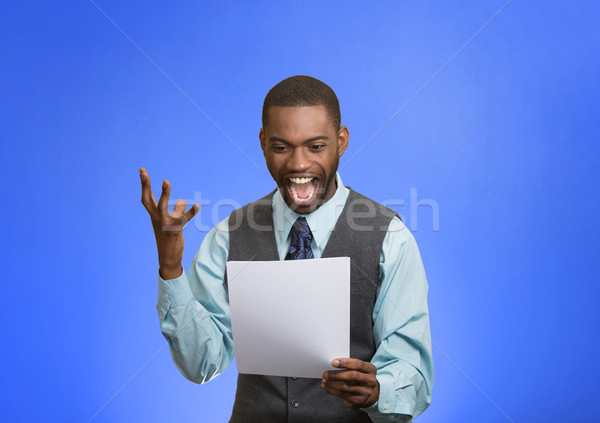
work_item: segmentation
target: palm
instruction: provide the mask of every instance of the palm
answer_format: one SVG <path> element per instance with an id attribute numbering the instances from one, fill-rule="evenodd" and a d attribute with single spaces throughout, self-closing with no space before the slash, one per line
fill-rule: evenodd
<path id="1" fill-rule="evenodd" d="M 150 179 L 148 174 L 144 168 L 140 168 L 140 175 L 142 187 L 142 196 L 141 200 L 143 204 L 150 216 L 155 235 L 156 240 L 161 271 L 165 269 L 169 269 L 180 268 L 184 248 L 183 229 L 186 223 L 194 217 L 200 207 L 196 203 L 186 212 L 187 203 L 181 199 L 177 200 L 172 213 L 169 212 L 168 204 L 170 192 L 170 184 L 166 179 L 163 183 L 162 192 L 158 202 L 156 200 L 152 192 Z"/>

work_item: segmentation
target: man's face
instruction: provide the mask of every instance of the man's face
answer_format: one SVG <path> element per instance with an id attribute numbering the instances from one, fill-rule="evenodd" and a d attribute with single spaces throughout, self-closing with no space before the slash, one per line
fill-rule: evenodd
<path id="1" fill-rule="evenodd" d="M 282 107 L 273 107 L 268 108 L 267 124 L 261 129 L 259 137 L 269 171 L 276 182 L 288 206 L 300 214 L 310 213 L 332 197 L 336 190 L 335 176 L 340 158 L 348 145 L 349 133 L 346 127 L 342 126 L 338 131 L 328 117 L 325 106 Z"/>

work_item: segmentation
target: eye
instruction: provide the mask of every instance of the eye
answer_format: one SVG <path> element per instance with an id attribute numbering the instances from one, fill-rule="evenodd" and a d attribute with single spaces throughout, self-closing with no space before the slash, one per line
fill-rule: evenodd
<path id="1" fill-rule="evenodd" d="M 324 144 L 313 144 L 308 148 L 312 151 L 317 152 L 322 150 L 327 146 Z"/>
<path id="2" fill-rule="evenodd" d="M 273 151 L 279 153 L 286 151 L 287 147 L 283 145 L 273 145 L 272 148 Z"/>

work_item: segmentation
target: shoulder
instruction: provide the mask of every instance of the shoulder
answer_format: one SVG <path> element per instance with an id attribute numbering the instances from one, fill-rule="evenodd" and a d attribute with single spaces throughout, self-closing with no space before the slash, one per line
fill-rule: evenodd
<path id="1" fill-rule="evenodd" d="M 276 191 L 275 190 L 265 196 L 238 209 L 234 210 L 229 217 L 229 223 L 230 229 L 238 227 L 243 220 L 251 219 L 258 215 L 270 214 L 272 209 L 273 196 Z"/>
<path id="2" fill-rule="evenodd" d="M 229 227 L 230 215 L 221 221 L 209 231 L 203 239 L 202 246 L 206 244 L 210 244 L 212 246 L 227 246 L 229 242 Z"/>
<path id="3" fill-rule="evenodd" d="M 209 231 L 204 238 L 198 251 L 194 258 L 193 265 L 197 271 L 207 270 L 212 266 L 216 264 L 218 268 L 223 267 L 227 258 L 229 250 L 229 217 L 226 217 Z M 214 273 L 214 268 L 213 270 L 208 270 Z"/>
<path id="4" fill-rule="evenodd" d="M 391 242 L 403 244 L 410 243 L 416 243 L 415 239 L 412 233 L 402 221 L 399 216 L 394 216 L 390 222 L 388 229 L 387 238 L 389 238 Z"/>
<path id="5" fill-rule="evenodd" d="M 361 210 L 369 212 L 372 214 L 381 216 L 390 220 L 394 218 L 401 222 L 401 219 L 398 213 L 391 209 L 354 190 L 350 187 L 346 187 L 350 190 L 347 202 L 347 207 L 350 212 L 356 212 Z"/>
<path id="6" fill-rule="evenodd" d="M 389 222 L 383 244 L 383 251 L 395 250 L 399 252 L 405 248 L 416 248 L 416 242 L 413 235 L 403 222 L 399 214 L 395 211 L 369 198 L 362 194 L 355 191 L 350 188 L 350 194 L 348 200 L 349 211 L 356 211 L 359 205 L 364 205 L 363 207 Z"/>

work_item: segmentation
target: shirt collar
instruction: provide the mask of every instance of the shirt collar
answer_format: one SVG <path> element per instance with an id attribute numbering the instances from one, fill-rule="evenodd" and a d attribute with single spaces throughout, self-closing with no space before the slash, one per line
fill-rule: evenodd
<path id="1" fill-rule="evenodd" d="M 329 235 L 336 223 L 339 215 L 345 204 L 349 194 L 349 189 L 343 185 L 340 175 L 336 171 L 336 179 L 337 187 L 333 197 L 311 213 L 303 215 L 294 212 L 285 202 L 279 188 L 278 188 L 273 197 L 273 219 L 276 237 L 278 241 L 287 240 L 291 227 L 298 217 L 303 216 L 305 217 L 313 235 L 313 239 L 316 245 L 322 245 L 323 239 L 328 239 Z"/>

